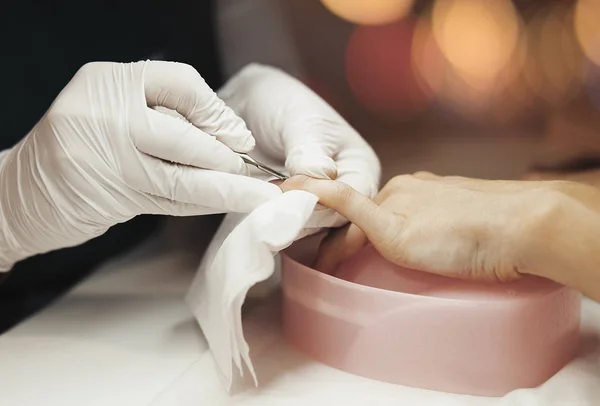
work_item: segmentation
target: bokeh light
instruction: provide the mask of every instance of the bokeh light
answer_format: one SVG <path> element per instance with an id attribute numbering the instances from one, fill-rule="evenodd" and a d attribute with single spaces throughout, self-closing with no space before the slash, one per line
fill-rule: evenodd
<path id="1" fill-rule="evenodd" d="M 346 51 L 346 72 L 348 83 L 356 98 L 365 108 L 383 118 L 392 120 L 421 111 L 429 104 L 433 95 L 416 74 L 412 61 L 413 38 L 416 25 L 411 19 L 382 26 L 365 26 L 357 27 L 350 37 Z"/>
<path id="2" fill-rule="evenodd" d="M 473 86 L 488 86 L 494 82 L 499 72 L 503 70 L 512 56 L 519 38 L 519 18 L 510 0 L 438 0 L 433 7 L 432 16 L 432 22 L 434 35 L 444 55 L 463 79 Z"/>
<path id="3" fill-rule="evenodd" d="M 525 70 L 527 81 L 532 90 L 544 101 L 553 105 L 567 102 L 579 93 L 583 84 L 585 59 L 578 45 L 573 28 L 571 11 L 566 5 L 557 4 L 540 11 L 530 21 L 527 28 L 527 42 L 529 48 L 527 66 Z"/>
<path id="4" fill-rule="evenodd" d="M 347 102 L 344 111 L 371 123 L 373 113 L 386 121 L 404 121 L 425 111 L 479 123 L 506 123 L 518 120 L 536 120 L 557 109 L 561 109 L 586 96 L 598 103 L 600 91 L 600 0 L 574 0 L 558 2 L 518 2 L 514 0 L 430 0 L 426 2 L 382 0 L 321 0 L 325 7 L 316 2 L 320 12 L 341 25 L 336 29 L 344 34 L 337 43 L 347 40 L 343 58 L 323 57 L 323 51 L 315 53 L 317 59 L 332 67 L 327 78 L 313 70 L 312 75 L 323 81 L 315 89 L 339 109 L 342 104 L 334 98 Z M 345 75 L 338 75 L 342 62 L 345 67 Z M 341 19 L 358 23 L 354 28 Z M 335 98 L 327 87 L 335 88 Z"/>
<path id="5" fill-rule="evenodd" d="M 439 93 L 444 83 L 444 79 L 448 69 L 448 65 L 433 35 L 430 24 L 427 18 L 420 18 L 417 22 L 414 31 L 411 56 L 413 65 L 413 69 L 417 78 L 422 84 L 422 88 L 427 90 L 428 93 Z"/>
<path id="6" fill-rule="evenodd" d="M 490 98 L 494 102 L 490 109 L 490 118 L 497 123 L 504 123 L 516 119 L 520 119 L 531 113 L 535 105 L 535 96 L 528 85 L 525 73 L 525 69 L 529 48 L 527 42 L 523 38 L 518 44 L 514 54 L 506 68 L 499 76 L 496 88 Z"/>
<path id="7" fill-rule="evenodd" d="M 351 22 L 364 25 L 381 25 L 390 23 L 398 20 L 407 15 L 410 11 L 413 4 L 413 0 L 322 0 L 322 3 L 333 13 L 339 17 Z"/>
<path id="8" fill-rule="evenodd" d="M 579 0 L 575 8 L 574 19 L 575 31 L 580 45 L 588 58 L 597 65 L 600 65 L 600 0 Z"/>
<path id="9" fill-rule="evenodd" d="M 423 79 L 435 93 L 440 106 L 443 110 L 452 112 L 479 122 L 491 119 L 501 122 L 507 121 L 520 113 L 530 101 L 526 86 L 523 86 L 522 71 L 527 50 L 526 43 L 520 40 L 520 35 L 512 41 L 510 54 L 506 61 L 500 66 L 496 66 L 483 74 L 472 74 L 472 71 L 461 69 L 462 64 L 457 65 L 451 62 L 438 43 L 433 27 L 434 22 L 432 17 L 425 15 L 420 19 L 415 33 L 413 45 L 413 62 L 415 66 L 417 76 Z M 522 30 L 518 28 L 517 32 L 521 34 Z M 517 24 L 522 24 L 517 18 Z"/>

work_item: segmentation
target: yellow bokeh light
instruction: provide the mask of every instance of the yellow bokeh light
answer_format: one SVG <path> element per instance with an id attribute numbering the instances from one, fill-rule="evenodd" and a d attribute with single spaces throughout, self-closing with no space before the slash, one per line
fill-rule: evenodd
<path id="1" fill-rule="evenodd" d="M 398 20 L 407 15 L 411 10 L 414 0 L 322 0 L 322 3 L 333 13 L 339 17 L 351 22 L 363 25 L 380 25 L 390 23 Z"/>
<path id="2" fill-rule="evenodd" d="M 600 65 L 600 0 L 579 0 L 576 6 L 574 16 L 574 22 L 576 35 L 580 45 L 588 58 L 597 65 Z"/>
<path id="3" fill-rule="evenodd" d="M 443 53 L 463 79 L 480 87 L 492 83 L 500 72 L 505 68 L 512 56 L 520 35 L 520 20 L 510 0 L 439 0 L 435 3 L 432 13 L 432 23 L 434 35 Z"/>

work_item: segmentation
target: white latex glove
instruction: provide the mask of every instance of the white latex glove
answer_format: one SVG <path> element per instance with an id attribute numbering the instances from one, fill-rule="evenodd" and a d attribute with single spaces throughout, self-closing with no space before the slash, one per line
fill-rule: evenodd
<path id="1" fill-rule="evenodd" d="M 254 140 L 242 120 L 220 100 L 192 66 L 177 63 L 148 61 L 129 64 L 93 63 L 83 66 L 59 95 L 43 118 L 21 142 L 0 157 L 0 270 L 9 270 L 16 261 L 32 255 L 78 244 L 102 234 L 114 224 L 126 221 L 139 214 L 195 215 L 226 212 L 248 212 L 263 202 L 282 193 L 276 186 L 242 175 L 247 174 L 247 167 L 233 151 L 246 152 L 254 148 Z M 179 120 L 149 107 L 161 106 L 178 112 L 189 121 Z"/>
<path id="2" fill-rule="evenodd" d="M 300 174 L 323 179 L 336 179 L 349 185 L 362 194 L 371 197 L 375 196 L 378 190 L 381 169 L 377 156 L 371 148 L 351 126 L 329 105 L 301 82 L 278 69 L 261 65 L 253 64 L 244 68 L 219 91 L 219 96 L 244 120 L 256 139 L 257 144 L 256 151 L 283 163 L 292 176 Z M 336 227 L 346 223 L 345 219 L 331 210 L 321 207 L 318 217 L 314 222 L 326 227 Z"/>

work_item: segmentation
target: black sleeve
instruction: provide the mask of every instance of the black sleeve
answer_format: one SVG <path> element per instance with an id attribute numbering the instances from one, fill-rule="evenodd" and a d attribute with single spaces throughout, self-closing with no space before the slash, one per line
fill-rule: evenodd
<path id="1" fill-rule="evenodd" d="M 174 8 L 172 13 L 165 22 L 167 34 L 167 42 L 165 46 L 167 59 L 187 63 L 195 67 L 211 87 L 216 90 L 223 85 L 223 79 L 217 42 L 216 11 L 215 2 L 207 0 L 177 0 L 172 3 Z"/>

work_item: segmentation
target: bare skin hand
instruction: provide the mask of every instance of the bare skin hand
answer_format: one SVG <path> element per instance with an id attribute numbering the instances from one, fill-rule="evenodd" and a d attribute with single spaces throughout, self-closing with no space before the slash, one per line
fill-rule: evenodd
<path id="1" fill-rule="evenodd" d="M 535 172 L 527 174 L 524 178 L 526 180 L 535 180 L 539 181 L 544 180 L 559 180 L 575 182 L 587 184 L 593 186 L 600 187 L 600 169 L 593 170 L 576 172 Z"/>
<path id="2" fill-rule="evenodd" d="M 548 277 L 562 283 L 571 284 L 585 291 L 591 280 L 596 282 L 596 288 L 587 289 L 591 295 L 600 297 L 600 290 L 598 273 L 600 238 L 596 230 L 600 229 L 600 190 L 573 182 L 501 181 L 489 181 L 456 177 L 441 177 L 424 172 L 413 175 L 404 175 L 393 178 L 372 201 L 342 183 L 299 177 L 291 178 L 282 185 L 283 190 L 296 189 L 306 190 L 320 197 L 320 203 L 339 212 L 351 222 L 348 226 L 333 231 L 323 244 L 316 267 L 323 272 L 332 273 L 342 261 L 354 254 L 369 242 L 388 260 L 405 267 L 454 277 L 487 281 L 512 281 L 527 273 Z M 569 272 L 576 268 L 579 273 Z"/>

